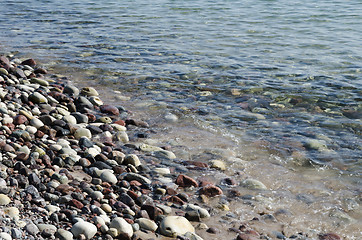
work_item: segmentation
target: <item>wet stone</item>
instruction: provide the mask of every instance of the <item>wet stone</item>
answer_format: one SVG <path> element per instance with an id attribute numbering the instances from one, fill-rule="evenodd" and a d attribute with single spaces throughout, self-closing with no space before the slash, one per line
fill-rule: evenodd
<path id="1" fill-rule="evenodd" d="M 192 178 L 182 174 L 180 174 L 176 179 L 175 183 L 181 187 L 192 187 L 190 186 L 198 187 L 198 183 L 193 179 Z"/>
<path id="2" fill-rule="evenodd" d="M 326 233 L 324 234 L 320 234 L 318 235 L 319 239 L 320 240 L 340 240 L 341 238 L 340 236 L 334 233 Z"/>
<path id="3" fill-rule="evenodd" d="M 210 185 L 207 185 L 201 188 L 199 191 L 200 194 L 205 195 L 209 197 L 213 197 L 216 196 L 221 195 L 223 194 L 222 190 L 218 187 L 214 185 L 208 184 Z"/>
<path id="4" fill-rule="evenodd" d="M 100 106 L 100 109 L 102 113 L 110 114 L 113 115 L 117 115 L 115 116 L 119 115 L 119 111 L 118 108 L 110 105 L 104 105 Z"/>

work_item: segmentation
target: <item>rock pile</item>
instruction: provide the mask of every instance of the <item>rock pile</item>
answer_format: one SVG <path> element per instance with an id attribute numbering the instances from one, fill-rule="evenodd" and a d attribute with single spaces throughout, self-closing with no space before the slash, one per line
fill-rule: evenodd
<path id="1" fill-rule="evenodd" d="M 237 198 L 241 194 L 232 187 L 238 184 L 231 178 L 224 178 L 218 186 L 206 179 L 189 177 L 188 171 L 201 171 L 212 169 L 216 171 L 224 171 L 228 168 L 223 161 L 214 160 L 209 163 L 194 161 L 181 161 L 170 148 L 150 145 L 131 137 L 130 133 L 142 139 L 147 137 L 150 128 L 146 122 L 132 118 L 123 106 L 114 106 L 103 103 L 96 89 L 89 87 L 77 88 L 65 78 L 56 75 L 48 76 L 46 69 L 39 67 L 33 59 L 22 61 L 16 58 L 0 56 L 0 239 L 58 239 L 62 240 L 83 239 L 178 239 L 202 240 L 201 233 L 213 239 L 225 239 L 220 229 L 208 226 L 201 222 L 216 213 L 214 208 L 203 204 L 218 196 Z M 230 226 L 227 230 L 234 239 L 270 239 L 243 224 L 237 228 Z M 239 185 L 248 189 L 264 191 L 268 188 L 256 179 L 246 179 Z M 320 234 L 319 239 L 340 239 L 337 234 Z M 229 208 L 227 204 L 219 204 L 217 208 L 227 212 Z M 230 213 L 226 217 L 236 224 L 234 214 Z M 308 239 L 301 235 L 292 239 Z M 284 239 L 284 235 L 278 232 L 278 238 Z"/>
<path id="2" fill-rule="evenodd" d="M 89 87 L 79 89 L 63 78 L 55 76 L 48 77 L 46 70 L 38 66 L 32 58 L 22 62 L 18 59 L 0 56 L 0 227 L 0 239 L 95 239 L 143 239 L 154 238 L 158 236 L 179 237 L 183 239 L 200 239 L 190 221 L 199 221 L 210 216 L 207 209 L 189 203 L 190 197 L 184 193 L 178 192 L 178 188 L 192 188 L 196 191 L 200 184 L 190 177 L 177 173 L 166 166 L 156 163 L 177 158 L 171 150 L 145 144 L 130 143 L 127 129 L 148 129 L 148 123 L 129 118 L 126 110 L 122 107 L 111 106 L 103 103 L 96 89 Z M 210 183 L 200 189 L 206 196 L 214 196 L 222 194 L 222 190 Z M 152 155 L 142 155 L 152 151 Z"/>

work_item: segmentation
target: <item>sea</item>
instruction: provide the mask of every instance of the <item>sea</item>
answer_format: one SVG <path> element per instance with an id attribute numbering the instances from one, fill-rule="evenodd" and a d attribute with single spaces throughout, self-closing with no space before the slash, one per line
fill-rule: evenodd
<path id="1" fill-rule="evenodd" d="M 277 209 L 287 209 L 292 215 L 281 220 L 292 230 L 315 234 L 321 232 L 335 232 L 345 239 L 361 239 L 362 204 L 362 140 L 361 136 L 362 124 L 362 2 L 358 0 L 306 0 L 302 1 L 274 0 L 155 0 L 151 1 L 89 0 L 19 0 L 15 1 L 0 1 L 0 52 L 23 58 L 31 57 L 53 72 L 68 76 L 77 86 L 93 86 L 99 90 L 103 98 L 115 105 L 126 107 L 135 117 L 148 121 L 154 130 L 146 141 L 157 145 L 168 144 L 173 146 L 180 160 L 206 161 L 220 159 L 226 162 L 229 169 L 222 173 L 204 173 L 218 179 L 231 174 L 239 181 L 248 178 L 260 180 L 269 190 L 247 194 L 264 197 L 258 209 L 247 206 L 242 200 L 229 203 L 240 219 L 250 219 L 255 212 L 275 213 Z"/>

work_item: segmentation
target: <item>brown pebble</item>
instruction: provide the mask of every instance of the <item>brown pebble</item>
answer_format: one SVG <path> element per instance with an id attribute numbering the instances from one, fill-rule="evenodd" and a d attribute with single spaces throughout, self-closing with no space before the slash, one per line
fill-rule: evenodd
<path id="1" fill-rule="evenodd" d="M 69 203 L 70 205 L 75 207 L 79 209 L 83 208 L 84 204 L 79 201 L 75 199 L 72 199 Z"/>
<path id="2" fill-rule="evenodd" d="M 202 187 L 199 191 L 199 193 L 205 195 L 209 197 L 213 197 L 218 195 L 222 195 L 223 194 L 222 190 L 218 187 L 214 185 L 210 185 L 212 184 L 208 185 L 204 187 Z"/>
<path id="3" fill-rule="evenodd" d="M 170 197 L 166 197 L 166 200 L 173 203 L 181 205 L 184 205 L 185 203 L 182 199 L 177 196 L 168 196 Z"/>
<path id="4" fill-rule="evenodd" d="M 177 191 L 172 188 L 167 188 L 166 191 L 167 195 L 176 195 L 179 193 Z"/>
<path id="5" fill-rule="evenodd" d="M 38 68 L 34 70 L 34 73 L 37 74 L 47 74 L 47 70 L 43 68 Z"/>
<path id="6" fill-rule="evenodd" d="M 256 235 L 252 235 L 244 233 L 240 233 L 237 237 L 236 240 L 256 240 L 261 238 L 254 236 Z"/>
<path id="7" fill-rule="evenodd" d="M 198 183 L 193 179 L 192 178 L 182 174 L 180 174 L 177 178 L 175 182 L 175 183 L 181 187 L 192 187 L 190 186 L 198 187 Z"/>
<path id="8" fill-rule="evenodd" d="M 36 61 L 35 60 L 30 58 L 30 59 L 25 60 L 21 62 L 21 65 L 27 65 L 33 67 L 36 65 Z"/>
<path id="9" fill-rule="evenodd" d="M 119 111 L 117 107 L 105 104 L 100 106 L 100 111 L 103 113 L 115 115 L 119 115 Z"/>
<path id="10" fill-rule="evenodd" d="M 155 220 L 156 217 L 163 214 L 163 211 L 157 207 L 156 207 L 152 205 L 144 204 L 141 208 L 142 210 L 146 210 L 150 218 L 150 219 Z"/>
<path id="11" fill-rule="evenodd" d="M 196 161 L 186 161 L 185 160 L 184 165 L 191 166 L 189 165 L 194 166 L 200 168 L 207 168 L 209 167 L 207 163 L 200 162 Z"/>
<path id="12" fill-rule="evenodd" d="M 319 240 L 339 240 L 341 239 L 340 236 L 336 235 L 338 234 L 332 233 L 327 233 L 325 234 L 319 234 L 318 237 L 319 235 Z"/>
<path id="13" fill-rule="evenodd" d="M 68 194 L 74 191 L 75 189 L 71 186 L 65 184 L 61 184 L 55 189 L 58 191 L 64 194 Z"/>
<path id="14" fill-rule="evenodd" d="M 215 234 L 220 233 L 220 230 L 214 227 L 211 227 L 206 230 L 208 233 Z"/>

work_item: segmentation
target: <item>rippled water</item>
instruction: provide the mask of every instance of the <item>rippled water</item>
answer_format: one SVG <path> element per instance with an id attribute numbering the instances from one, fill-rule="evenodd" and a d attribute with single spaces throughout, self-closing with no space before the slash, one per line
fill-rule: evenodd
<path id="1" fill-rule="evenodd" d="M 149 114 L 171 112 L 199 127 L 228 138 L 238 146 L 251 142 L 258 149 L 268 149 L 268 161 L 286 166 L 292 164 L 317 168 L 327 166 L 331 172 L 324 173 L 336 182 L 341 182 L 351 198 L 357 198 L 361 195 L 362 149 L 361 131 L 362 107 L 362 50 L 361 46 L 362 4 L 360 0 L 304 1 L 235 1 L 165 1 L 94 1 L 25 0 L 1 2 L 0 45 L 5 51 L 17 51 L 41 59 L 52 68 L 62 66 L 82 71 L 88 81 L 121 91 L 125 95 L 131 96 L 134 103 L 150 102 L 144 108 Z M 280 171 L 275 173 L 270 179 L 271 185 Z M 293 188 L 309 178 L 291 184 Z M 266 163 L 256 161 L 255 167 Z M 302 174 L 303 168 L 293 174 Z M 288 180 L 294 177 L 288 172 Z M 307 176 L 319 175 L 315 172 Z"/>

